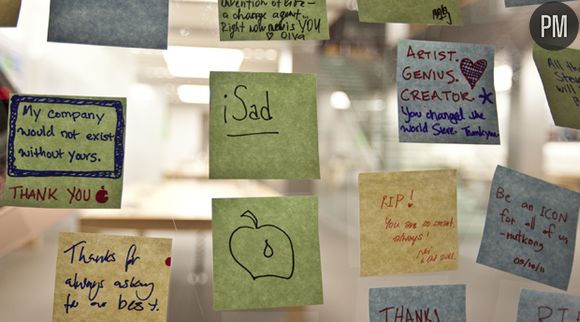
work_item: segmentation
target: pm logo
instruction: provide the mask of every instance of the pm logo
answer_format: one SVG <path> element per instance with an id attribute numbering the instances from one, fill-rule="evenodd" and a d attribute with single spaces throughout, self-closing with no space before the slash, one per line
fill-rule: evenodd
<path id="1" fill-rule="evenodd" d="M 551 36 L 546 37 L 559 38 L 564 38 L 568 36 L 567 29 L 567 21 L 568 15 L 546 15 L 542 14 L 541 17 L 541 38 L 545 38 L 547 34 L 551 31 Z"/>
<path id="2" fill-rule="evenodd" d="M 570 7 L 563 3 L 559 2 L 546 2 L 535 10 L 530 20 L 529 28 L 533 39 L 541 47 L 548 50 L 560 50 L 569 46 L 575 39 L 578 32 L 578 19 L 575 13 Z"/>

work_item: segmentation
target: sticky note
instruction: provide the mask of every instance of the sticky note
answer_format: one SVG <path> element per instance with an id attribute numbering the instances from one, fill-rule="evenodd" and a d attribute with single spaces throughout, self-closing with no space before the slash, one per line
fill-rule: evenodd
<path id="1" fill-rule="evenodd" d="M 326 6 L 325 0 L 254 0 L 250 1 L 236 0 L 224 0 L 218 2 L 220 38 L 221 41 L 240 40 L 320 40 L 329 39 Z"/>
<path id="2" fill-rule="evenodd" d="M 479 263 L 564 290 L 568 287 L 572 267 L 580 201 L 580 194 L 498 165 L 494 174 L 489 197 L 489 201 L 483 236 L 477 259 Z"/>
<path id="3" fill-rule="evenodd" d="M 466 290 L 465 285 L 433 285 L 431 286 L 395 287 L 389 288 L 371 288 L 369 291 L 369 306 L 370 322 L 399 321 L 431 321 L 462 322 L 466 322 Z"/>
<path id="4" fill-rule="evenodd" d="M 377 23 L 386 22 L 419 23 L 438 25 L 459 26 L 463 25 L 463 17 L 457 0 L 444 0 L 440 1 L 428 0 L 419 1 L 415 0 L 412 3 L 395 0 L 358 0 L 358 11 L 360 22 L 373 22 Z"/>
<path id="5" fill-rule="evenodd" d="M 209 162 L 210 178 L 245 179 L 316 179 L 320 177 L 319 164 L 316 95 L 316 81 L 314 75 L 306 74 L 211 72 L 210 77 L 210 117 Z"/>
<path id="6" fill-rule="evenodd" d="M 580 317 L 580 297 L 558 292 L 549 292 L 526 289 L 522 289 L 520 295 L 517 316 L 517 322 L 543 321 L 548 322 L 577 322 Z"/>
<path id="7" fill-rule="evenodd" d="M 542 81 L 552 117 L 556 126 L 580 129 L 580 50 L 567 48 L 557 51 L 551 51 L 544 49 L 537 45 L 534 45 L 533 52 L 533 57 Z"/>
<path id="8" fill-rule="evenodd" d="M 53 322 L 80 321 L 134 321 L 157 322 L 166 321 L 171 260 L 171 239 L 166 239 L 79 233 L 59 233 L 53 312 Z"/>
<path id="9" fill-rule="evenodd" d="M 485 144 L 500 144 L 493 75 L 494 46 L 470 44 L 408 40 L 401 40 L 398 45 L 398 54 L 397 73 L 399 142 Z"/>
<path id="10" fill-rule="evenodd" d="M 48 41 L 53 42 L 142 48 L 161 49 L 167 49 L 168 25 L 168 0 L 125 0 L 121 1 L 107 0 L 96 1 L 90 0 L 50 0 L 50 7 L 48 37 Z"/>
<path id="11" fill-rule="evenodd" d="M 456 170 L 435 170 L 433 171 L 422 171 L 379 173 L 360 173 L 359 179 L 361 276 L 366 276 L 418 272 L 457 270 L 458 260 L 457 213 L 456 198 Z"/>
<path id="12" fill-rule="evenodd" d="M 119 208 L 121 203 L 123 171 L 126 98 L 63 97 L 28 95 L 14 95 L 10 98 L 7 149 L 7 170 L 2 205 L 51 208 Z"/>
<path id="13" fill-rule="evenodd" d="M 212 199 L 213 277 L 214 310 L 230 310 L 264 308 L 321 304 L 323 300 L 318 229 L 318 198 L 311 196 L 288 197 L 217 199 Z"/>
<path id="14" fill-rule="evenodd" d="M 0 0 L 0 27 L 16 27 L 18 21 L 21 4 L 21 0 Z"/>
<path id="15" fill-rule="evenodd" d="M 505 3 L 506 7 L 523 6 L 527 5 L 531 5 L 542 4 L 547 2 L 549 1 L 543 0 L 505 0 Z M 571 0 L 552 0 L 551 1 L 562 2 L 569 1 L 573 1 Z"/>

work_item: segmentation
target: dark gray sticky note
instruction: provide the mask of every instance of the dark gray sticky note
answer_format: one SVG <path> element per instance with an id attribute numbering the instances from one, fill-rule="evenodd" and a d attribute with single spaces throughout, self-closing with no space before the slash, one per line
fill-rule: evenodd
<path id="1" fill-rule="evenodd" d="M 112 0 L 51 0 L 49 22 L 48 41 L 55 42 L 113 46 L 160 49 L 167 49 L 168 17 L 168 0 L 126 0 L 122 1 Z"/>
<path id="2" fill-rule="evenodd" d="M 482 241 L 477 259 L 479 263 L 561 289 L 567 289 L 569 282 L 573 261 L 580 200 L 580 194 L 498 165 L 494 175 L 490 192 L 487 214 Z"/>
<path id="3" fill-rule="evenodd" d="M 569 295 L 565 293 L 547 292 L 526 289 L 522 289 L 519 300 L 517 318 L 517 322 L 543 321 L 548 322 L 578 322 L 580 319 L 580 297 Z"/>
<path id="4" fill-rule="evenodd" d="M 371 288 L 369 291 L 369 306 L 370 322 L 399 321 L 431 321 L 462 322 L 466 322 L 466 290 L 465 285 L 434 285 L 432 286 L 396 287 L 390 288 Z"/>
<path id="5" fill-rule="evenodd" d="M 401 40 L 398 45 L 397 84 L 398 96 L 399 142 L 486 144 L 500 144 L 500 139 L 496 106 L 496 98 L 493 80 L 494 46 L 460 43 L 409 40 Z"/>

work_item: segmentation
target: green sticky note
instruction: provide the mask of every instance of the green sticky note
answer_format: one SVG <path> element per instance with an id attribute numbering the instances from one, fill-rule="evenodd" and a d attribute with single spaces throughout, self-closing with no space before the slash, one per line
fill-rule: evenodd
<path id="1" fill-rule="evenodd" d="M 0 0 L 0 27 L 16 27 L 18 21 L 21 4 L 21 0 Z"/>
<path id="2" fill-rule="evenodd" d="M 580 129 L 580 51 L 568 48 L 557 51 L 550 51 L 542 48 L 536 44 L 533 49 L 533 57 L 543 83 L 544 89 L 555 125 L 569 128 Z"/>
<path id="3" fill-rule="evenodd" d="M 318 231 L 318 197 L 308 196 L 291 197 L 212 199 L 213 274 L 214 310 L 225 310 L 248 309 L 322 304 L 323 299 Z"/>
<path id="4" fill-rule="evenodd" d="M 305 74 L 212 72 L 210 76 L 210 136 L 209 140 L 210 178 L 229 179 L 316 179 L 320 178 L 319 163 L 316 101 L 316 81 L 314 75 Z"/>
<path id="5" fill-rule="evenodd" d="M 325 0 L 223 0 L 218 2 L 219 14 L 220 41 L 252 40 L 320 40 L 329 39 L 329 35 Z"/>
<path id="6" fill-rule="evenodd" d="M 414 0 L 410 1 L 390 0 L 358 0 L 359 14 L 359 19 L 363 22 L 391 22 L 414 23 L 420 23 L 438 25 L 444 25 L 463 26 L 463 19 L 458 0 L 444 0 L 440 1 L 430 0 Z"/>
<path id="7" fill-rule="evenodd" d="M 64 97 L 28 95 L 12 95 L 9 105 L 6 179 L 3 196 L 2 205 L 51 208 L 119 208 L 121 203 L 123 172 L 125 117 L 126 98 Z"/>

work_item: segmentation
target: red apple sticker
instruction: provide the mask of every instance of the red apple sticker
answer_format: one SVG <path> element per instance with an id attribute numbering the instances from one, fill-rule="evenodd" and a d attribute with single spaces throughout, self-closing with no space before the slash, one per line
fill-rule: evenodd
<path id="1" fill-rule="evenodd" d="M 251 277 L 255 280 L 259 278 L 269 277 L 285 279 L 289 279 L 293 276 L 295 263 L 294 262 L 294 251 L 292 241 L 289 235 L 283 230 L 277 226 L 269 224 L 264 225 L 260 225 L 257 218 L 250 210 L 247 210 L 240 216 L 248 218 L 253 221 L 253 226 L 241 226 L 235 229 L 231 234 L 229 240 L 229 250 L 232 257 L 236 263 L 249 273 Z"/>
<path id="2" fill-rule="evenodd" d="M 109 198 L 108 196 L 108 192 L 103 185 L 99 191 L 97 191 L 95 198 L 98 203 L 105 203 L 107 202 Z"/>

